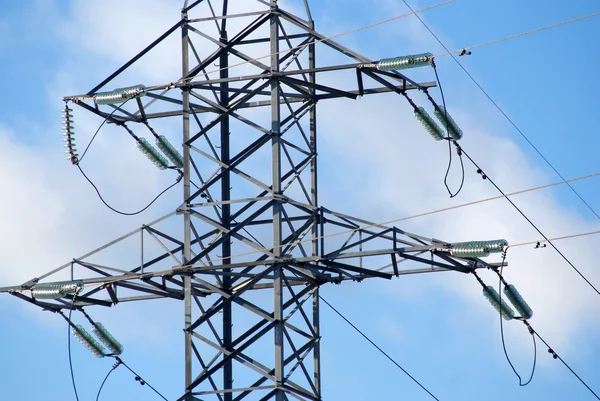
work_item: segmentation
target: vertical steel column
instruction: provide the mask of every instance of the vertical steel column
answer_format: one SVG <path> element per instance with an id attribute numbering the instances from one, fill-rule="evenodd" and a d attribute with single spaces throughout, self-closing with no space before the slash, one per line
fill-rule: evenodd
<path id="1" fill-rule="evenodd" d="M 309 118 L 310 130 L 310 149 L 313 156 L 311 163 L 311 200 L 314 207 L 318 207 L 318 179 L 317 156 L 317 118 L 315 90 L 311 90 L 312 97 L 311 101 L 312 105 Z M 320 356 L 320 311 L 319 288 L 317 288 L 313 295 L 313 328 L 314 334 L 317 339 L 314 345 L 313 356 L 314 354 L 314 368 L 313 375 L 314 385 L 318 396 L 321 397 L 321 380 L 320 375 L 321 371 Z M 313 226 L 312 231 L 313 238 L 312 245 L 312 256 L 319 256 L 318 242 L 316 238 L 319 236 L 319 217 L 317 217 Z M 309 56 L 309 69 L 313 70 L 316 66 L 314 37 L 312 43 L 308 46 Z M 305 0 L 305 4 L 310 28 L 314 31 L 314 21 L 311 16 L 309 6 Z M 316 81 L 316 73 L 312 71 L 309 75 L 309 81 L 314 84 Z"/>
<path id="2" fill-rule="evenodd" d="M 222 169 L 221 188 L 221 200 L 224 202 L 221 209 L 222 217 L 222 226 L 229 230 L 231 229 L 231 208 L 228 202 L 231 198 L 231 189 L 230 170 L 224 166 Z M 232 305 L 227 302 L 223 309 L 222 324 L 222 333 L 223 347 L 229 351 L 233 351 L 231 345 L 233 340 L 232 335 Z M 228 114 L 220 124 L 221 160 L 227 167 L 230 163 L 230 123 Z M 224 401 L 231 401 L 234 394 L 230 391 L 233 387 L 233 369 L 232 362 L 230 359 L 223 365 L 223 389 L 225 392 L 223 395 Z M 225 0 L 223 3 L 223 18 L 221 22 L 220 35 L 220 42 L 226 44 L 228 40 L 226 27 L 228 2 Z M 229 56 L 228 52 L 223 52 L 219 57 L 220 78 L 225 80 L 229 77 L 228 70 L 228 60 Z M 226 110 L 229 106 L 229 82 L 222 82 L 220 85 L 220 105 Z M 229 239 L 222 243 L 222 264 L 231 264 L 231 240 Z M 231 269 L 223 269 L 223 288 L 226 292 L 230 291 L 232 286 Z M 224 360 L 227 356 L 223 355 Z"/>
<path id="3" fill-rule="evenodd" d="M 275 199 L 273 207 L 273 253 L 275 258 L 279 258 L 281 254 L 282 234 L 282 205 L 280 197 L 281 191 L 281 151 L 279 78 L 277 74 L 279 70 L 279 20 L 277 0 L 271 0 L 270 29 L 270 49 L 271 57 L 270 61 L 271 83 L 271 110 L 272 160 L 272 188 Z M 274 273 L 274 318 L 275 322 L 274 333 L 275 375 L 277 388 L 283 386 L 284 373 L 283 292 L 283 265 L 276 265 Z M 276 401 L 284 401 L 285 393 L 280 389 L 276 389 Z"/>
<path id="4" fill-rule="evenodd" d="M 183 151 L 184 167 L 183 188 L 184 213 L 183 254 L 183 265 L 187 264 L 191 258 L 191 219 L 189 199 L 191 193 L 190 182 L 190 147 L 186 145 L 190 137 L 189 110 L 189 87 L 184 86 L 182 89 L 182 109 Z M 184 294 L 185 360 L 185 381 L 186 393 L 188 387 L 192 382 L 192 334 L 188 330 L 192 322 L 191 276 L 183 276 L 184 290 Z M 184 22 L 182 25 L 182 77 L 187 77 L 189 69 L 188 30 L 187 22 L 188 18 L 186 11 L 182 11 L 181 17 Z"/>

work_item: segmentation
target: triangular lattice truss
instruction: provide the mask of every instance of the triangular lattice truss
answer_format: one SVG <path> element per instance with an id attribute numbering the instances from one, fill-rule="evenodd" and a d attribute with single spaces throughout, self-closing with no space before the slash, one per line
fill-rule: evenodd
<path id="1" fill-rule="evenodd" d="M 85 95 L 64 98 L 141 138 L 155 133 L 176 144 L 175 150 L 183 155 L 180 166 L 169 166 L 183 174 L 183 201 L 176 211 L 22 286 L 0 289 L 42 307 L 55 310 L 71 307 L 72 294 L 56 300 L 38 300 L 29 290 L 66 272 L 86 285 L 74 302 L 76 308 L 169 297 L 185 301 L 186 387 L 181 399 L 224 400 L 257 399 L 319 400 L 321 396 L 319 340 L 319 285 L 442 270 L 470 271 L 486 263 L 476 258 L 453 257 L 451 244 L 338 213 L 319 206 L 317 188 L 317 103 L 326 100 L 428 88 L 434 83 L 419 84 L 396 72 L 380 72 L 372 61 L 316 33 L 306 2 L 303 19 L 279 8 L 276 1 L 199 1 L 185 3 L 180 21 L 138 55 Z M 174 38 L 181 41 L 182 55 L 181 71 L 158 85 L 136 82 L 135 66 Z M 124 104 L 102 104 L 117 86 L 146 85 L 125 93 Z M 332 60 L 341 60 L 340 64 L 323 66 L 316 62 L 317 49 Z M 119 245 L 129 250 L 120 254 L 118 260 L 110 255 Z M 167 125 L 171 134 L 160 132 Z M 341 89 L 339 81 L 349 86 Z"/>

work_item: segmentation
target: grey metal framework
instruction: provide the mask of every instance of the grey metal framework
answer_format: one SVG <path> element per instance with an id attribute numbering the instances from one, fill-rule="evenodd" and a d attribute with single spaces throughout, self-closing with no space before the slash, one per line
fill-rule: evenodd
<path id="1" fill-rule="evenodd" d="M 176 141 L 183 154 L 183 203 L 171 213 L 23 285 L 0 289 L 47 310 L 116 305 L 120 303 L 168 298 L 184 301 L 185 388 L 179 400 L 321 399 L 319 288 L 324 284 L 447 270 L 466 273 L 488 265 L 480 259 L 452 257 L 452 244 L 343 214 L 319 205 L 317 187 L 317 104 L 322 101 L 390 92 L 402 93 L 436 86 L 432 83 L 418 83 L 399 73 L 379 71 L 372 61 L 316 32 L 308 4 L 304 1 L 305 18 L 298 17 L 278 7 L 277 0 L 236 1 L 248 10 L 238 14 L 230 13 L 233 1 L 185 1 L 179 21 L 153 43 L 86 94 L 64 99 L 127 130 L 140 132 L 160 121 L 180 128 L 184 134 Z M 120 86 L 136 84 L 134 66 L 177 33 L 181 34 L 181 76 L 163 85 L 147 86 L 146 97 L 134 99 L 121 106 L 95 104 L 93 94 Z M 54 300 L 34 299 L 29 291 L 38 284 L 66 278 L 81 279 L 86 287 L 77 295 Z M 120 244 L 139 239 L 139 253 L 131 247 L 127 257 L 114 258 L 109 252 Z M 320 67 L 316 61 L 316 49 L 348 63 Z M 337 74 L 347 73 L 353 77 L 346 89 L 334 85 Z"/>

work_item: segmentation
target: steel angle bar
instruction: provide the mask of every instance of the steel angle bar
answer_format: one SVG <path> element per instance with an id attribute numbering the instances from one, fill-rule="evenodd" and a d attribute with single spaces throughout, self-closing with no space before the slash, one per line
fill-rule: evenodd
<path id="1" fill-rule="evenodd" d="M 214 44 L 223 48 L 228 48 L 228 53 L 232 54 L 249 63 L 261 69 L 267 69 L 266 65 L 239 51 L 223 42 L 219 41 L 190 25 L 188 28 L 194 33 L 210 41 Z M 236 42 L 235 44 L 240 44 Z"/>
<path id="2" fill-rule="evenodd" d="M 235 302 L 265 319 L 272 319 L 267 312 L 248 301 L 241 300 L 242 295 L 247 291 L 250 286 L 238 290 L 231 294 L 203 280 L 194 277 L 194 280 L 197 281 L 222 297 L 218 301 L 220 305 L 214 305 L 188 327 L 187 330 L 192 331 L 205 322 L 217 313 L 227 304 Z M 256 274 L 250 281 L 250 283 L 256 283 L 263 279 L 267 274 L 272 272 L 273 267 L 269 267 L 260 273 Z"/>
<path id="3" fill-rule="evenodd" d="M 175 256 L 164 244 L 157 236 L 155 232 L 152 231 L 154 230 L 149 229 L 147 230 L 151 237 L 162 247 L 165 252 L 166 253 L 179 265 L 182 263 L 180 259 Z M 179 241 L 172 241 L 178 243 L 179 243 L 180 246 L 184 246 L 182 245 L 184 244 Z"/>
<path id="4" fill-rule="evenodd" d="M 268 196 L 264 197 L 256 198 L 258 197 L 246 198 L 241 198 L 233 199 L 226 201 L 218 201 L 210 200 L 204 203 L 200 203 L 190 204 L 190 207 L 194 208 L 197 207 L 217 206 L 227 204 L 231 205 L 241 203 L 256 202 L 273 200 L 273 196 Z"/>
<path id="5" fill-rule="evenodd" d="M 199 258 L 203 257 L 208 253 L 213 250 L 224 241 L 231 237 L 235 238 L 265 254 L 272 255 L 271 251 L 267 250 L 263 247 L 238 233 L 244 226 L 244 222 L 243 222 L 229 230 L 224 227 L 214 220 L 207 217 L 193 210 L 192 211 L 192 216 L 202 220 L 207 223 L 215 227 L 221 231 L 222 235 L 218 241 L 215 241 L 200 253 L 191 259 L 187 264 L 194 264 Z M 245 221 L 250 220 L 265 212 L 272 205 L 272 201 L 269 201 L 246 219 Z"/>
<path id="6" fill-rule="evenodd" d="M 23 284 L 18 286 L 0 287 L 0 293 L 16 290 L 29 289 L 42 280 L 66 269 L 71 267 L 73 262 L 71 261 L 60 266 L 38 277 L 34 278 Z M 143 228 L 138 228 L 99 247 L 73 260 L 76 260 L 80 262 L 110 247 L 139 233 Z M 176 214 L 174 211 L 151 222 L 146 226 L 153 226 Z"/>
<path id="7" fill-rule="evenodd" d="M 315 83 L 305 81 L 294 78 L 290 76 L 279 76 L 279 81 L 290 86 L 290 87 L 295 88 L 292 85 L 298 86 L 317 91 L 320 91 L 328 93 L 337 95 L 337 97 L 345 97 L 351 99 L 356 100 L 358 96 L 356 94 L 331 87 Z M 318 96 L 318 94 L 315 95 Z"/>
<path id="8" fill-rule="evenodd" d="M 318 43 L 322 43 L 343 54 L 361 63 L 371 63 L 373 61 L 351 50 L 332 40 L 327 38 L 316 31 L 309 26 L 305 23 L 298 20 L 294 15 L 290 14 L 283 10 L 279 10 L 281 17 L 282 17 L 291 23 L 297 26 L 313 36 L 320 41 Z"/>
<path id="9" fill-rule="evenodd" d="M 263 11 L 256 11 L 252 12 L 249 12 L 233 14 L 229 14 L 220 16 L 216 16 L 210 17 L 190 19 L 188 21 L 190 24 L 209 21 L 218 21 L 226 19 L 231 19 L 245 17 L 262 15 L 266 12 Z M 187 11 L 192 7 L 184 9 Z"/>
<path id="10" fill-rule="evenodd" d="M 288 381 L 298 367 L 301 367 L 307 381 L 312 388 L 313 394 L 317 392 L 317 391 L 307 370 L 304 364 L 305 358 L 309 355 L 312 350 L 312 347 L 307 349 L 302 354 L 298 353 L 297 349 L 294 344 L 294 342 L 287 331 L 288 330 L 284 330 L 284 334 L 293 353 L 296 357 L 297 361 L 288 371 L 283 380 Z M 311 338 L 310 342 L 313 347 L 315 342 L 314 338 Z"/>
<path id="11" fill-rule="evenodd" d="M 199 71 L 206 68 L 219 58 L 222 53 L 227 53 L 233 46 L 253 32 L 265 23 L 270 20 L 270 15 L 267 13 L 256 18 L 253 22 L 248 25 L 225 45 L 206 58 L 203 63 L 200 64 L 190 70 L 186 77 L 188 79 L 197 75 Z"/>
<path id="12" fill-rule="evenodd" d="M 192 41 L 188 39 L 188 45 L 194 55 L 195 58 L 197 63 L 199 64 L 203 61 L 202 60 L 195 47 Z M 212 85 L 209 85 L 209 88 L 213 94 L 214 98 L 218 101 L 219 97 L 216 90 L 216 86 Z M 201 70 L 202 74 L 202 78 L 203 77 L 205 81 L 209 81 L 210 79 L 206 70 L 207 69 L 203 69 Z M 196 84 L 192 84 L 191 82 L 188 82 L 188 87 L 192 89 L 196 88 Z"/>
<path id="13" fill-rule="evenodd" d="M 74 265 L 79 265 L 85 268 L 89 269 L 98 273 L 105 276 L 112 276 L 111 274 L 104 272 L 107 271 L 114 272 L 124 274 L 130 274 L 134 275 L 130 271 L 111 267 L 94 263 L 81 261 L 76 259 L 71 263 Z"/>
<path id="14" fill-rule="evenodd" d="M 287 365 L 296 359 L 295 354 L 289 355 L 284 361 L 284 365 L 288 366 Z M 314 346 L 310 343 L 308 343 L 303 346 L 296 351 L 299 353 L 303 352 L 309 347 Z M 257 380 L 252 386 L 259 386 L 268 379 L 263 377 Z M 235 401 L 241 400 L 251 393 L 248 391 L 241 394 L 235 398 Z M 268 372 L 270 375 L 274 374 L 274 368 Z M 321 341 L 317 338 L 314 338 L 314 342 Z"/>
<path id="15" fill-rule="evenodd" d="M 255 39 L 251 39 L 243 40 L 239 42 L 240 45 L 257 44 L 269 42 L 271 38 L 259 38 Z M 306 33 L 297 33 L 299 34 L 294 34 L 286 35 L 286 38 L 293 39 L 300 39 L 310 37 L 310 34 Z"/>
<path id="16" fill-rule="evenodd" d="M 250 358 L 246 359 L 242 358 L 242 351 L 249 347 L 258 340 L 273 327 L 274 323 L 270 322 L 269 324 L 249 339 L 244 343 L 237 346 L 231 351 L 220 346 L 216 343 L 201 335 L 195 332 L 191 333 L 194 337 L 202 341 L 223 353 L 224 358 L 202 375 L 197 377 L 187 388 L 191 390 L 204 381 L 207 377 L 211 376 L 229 361 L 234 359 L 255 371 L 267 379 L 274 381 L 273 376 L 268 374 L 268 369 L 263 365 L 251 360 Z"/>
<path id="17" fill-rule="evenodd" d="M 228 389 L 209 391 L 196 391 L 192 393 L 195 395 L 206 395 L 219 394 L 232 393 L 246 391 L 270 390 L 272 390 L 277 386 L 271 385 L 267 386 L 262 386 L 250 387 L 238 388 Z"/>
<path id="18" fill-rule="evenodd" d="M 88 92 L 87 95 L 91 96 L 91 95 L 95 94 L 97 90 L 105 86 L 109 82 L 119 75 L 152 49 L 161 42 L 165 39 L 172 33 L 180 27 L 186 21 L 180 20 L 143 50 L 127 62 L 107 78 Z"/>
<path id="19" fill-rule="evenodd" d="M 459 265 L 452 263 L 446 263 L 439 262 L 435 260 L 430 260 L 416 256 L 406 253 L 399 252 L 398 255 L 403 258 L 419 262 L 423 264 L 434 266 L 457 271 L 464 273 L 469 273 L 473 270 L 467 266 Z"/>
<path id="20" fill-rule="evenodd" d="M 203 371 L 207 370 L 207 366 L 204 362 L 204 361 L 199 352 L 193 341 L 191 345 L 192 350 L 197 360 L 200 364 L 203 370 Z M 209 376 L 208 380 L 211 386 L 215 392 L 219 392 L 218 388 L 213 378 Z M 222 400 L 222 398 L 219 394 L 219 400 Z M 217 355 L 221 355 L 219 352 Z M 197 395 L 199 394 L 197 393 L 193 393 Z"/>
<path id="21" fill-rule="evenodd" d="M 238 166 L 241 162 L 227 164 L 199 149 L 192 145 L 190 148 L 207 159 L 220 166 L 217 173 L 208 181 L 203 184 L 197 191 L 207 192 L 212 184 L 219 182 L 223 175 L 228 171 L 230 171 L 243 178 L 249 182 L 264 190 L 268 190 L 270 187 L 266 184 L 246 173 L 234 166 Z"/>
<path id="22" fill-rule="evenodd" d="M 190 92 L 193 96 L 209 105 L 214 109 L 215 113 L 222 112 L 225 116 L 229 115 L 251 127 L 263 133 L 268 133 L 268 130 L 233 111 L 238 109 L 238 105 L 246 100 L 258 95 L 267 93 L 260 88 L 256 88 L 249 91 L 239 90 L 239 93 L 245 93 L 246 95 L 236 103 L 230 104 L 227 108 L 217 103 L 198 93 L 195 89 Z M 215 126 L 210 124 L 205 129 L 206 132 Z M 230 89 L 231 92 L 236 90 Z"/>
<path id="23" fill-rule="evenodd" d="M 190 145 L 199 137 L 205 132 L 209 130 L 221 122 L 226 117 L 230 115 L 235 109 L 235 104 L 230 106 L 227 110 L 222 113 L 218 115 L 218 117 L 205 126 L 203 130 L 199 133 L 191 137 L 185 144 Z M 258 86 L 258 88 L 254 89 L 252 93 L 248 94 L 238 101 L 238 103 L 242 103 L 246 100 L 251 99 L 257 93 L 266 87 L 271 82 L 267 81 Z"/>
<path id="24" fill-rule="evenodd" d="M 288 279 L 284 275 L 284 280 L 287 288 L 290 293 L 290 299 L 294 301 L 295 305 L 288 313 L 284 318 L 284 322 L 285 321 L 289 320 L 295 313 L 299 311 L 303 318 L 307 326 L 311 331 L 313 338 L 316 334 L 312 327 L 312 323 L 304 311 L 302 307 L 305 302 L 312 296 L 317 288 L 316 286 L 314 287 L 303 296 L 299 297 L 293 290 L 293 286 L 291 286 Z"/>
<path id="25" fill-rule="evenodd" d="M 369 278 L 374 277 L 390 279 L 394 276 L 388 273 L 384 273 L 373 270 L 362 268 L 346 264 L 332 260 L 324 259 L 319 262 L 328 267 L 334 267 L 343 271 L 356 273 L 364 276 L 358 278 Z"/>
<path id="26" fill-rule="evenodd" d="M 379 232 L 373 233 L 360 230 L 356 230 L 352 232 L 352 234 L 343 245 L 333 252 L 325 255 L 325 257 L 330 258 L 335 258 L 341 256 L 344 251 L 377 239 L 386 238 L 384 237 L 393 230 L 390 228 Z M 363 232 L 369 235 L 368 236 L 357 240 L 351 243 L 350 244 L 350 240 L 354 237 L 356 233 L 360 233 Z M 393 252 L 393 248 L 391 251 Z M 363 253 L 364 252 L 358 252 Z"/>

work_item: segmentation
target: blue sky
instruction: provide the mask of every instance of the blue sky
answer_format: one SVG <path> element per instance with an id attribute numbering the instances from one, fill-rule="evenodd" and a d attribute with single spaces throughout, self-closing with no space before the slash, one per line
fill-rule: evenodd
<path id="1" fill-rule="evenodd" d="M 0 233 L 4 257 L 0 264 L 0 286 L 20 284 L 171 210 L 181 197 L 175 189 L 142 215 L 130 218 L 116 216 L 101 205 L 95 193 L 64 157 L 59 114 L 62 96 L 87 91 L 179 19 L 180 1 L 45 1 L 10 2 L 0 6 L 1 105 L 0 120 L 0 185 L 5 196 L 0 200 Z M 452 273 L 439 273 L 324 287 L 321 294 L 357 325 L 441 400 L 507 399 L 590 400 L 595 398 L 538 342 L 538 364 L 532 384 L 520 387 L 503 355 L 497 315 L 487 302 L 473 277 Z M 478 176 L 466 160 L 465 187 L 457 198 L 449 199 L 442 182 L 448 156 L 444 144 L 434 142 L 415 120 L 408 103 L 393 94 L 320 104 L 320 204 L 373 221 L 386 221 L 497 195 L 492 186 Z M 600 36 L 600 16 L 474 50 L 472 55 L 458 59 L 566 179 L 600 171 L 597 154 L 600 144 L 596 71 L 599 57 L 594 39 Z M 536 250 L 531 246 L 509 249 L 505 278 L 516 286 L 535 311 L 530 323 L 597 393 L 600 349 L 598 297 L 550 247 Z M 436 60 L 448 108 L 465 133 L 461 144 L 506 193 L 558 181 L 558 177 L 448 56 Z M 2 369 L 2 398 L 74 399 L 69 373 L 65 322 L 59 317 L 5 295 L 0 298 L 0 336 L 5 362 Z M 325 306 L 322 310 L 323 397 L 328 400 L 431 399 Z M 116 335 L 126 349 L 122 359 L 171 400 L 183 389 L 181 328 L 182 306 L 175 301 L 135 308 L 129 304 L 92 313 Z M 451 51 L 599 11 L 596 1 L 519 1 L 489 2 L 458 0 L 421 15 Z M 174 179 L 158 173 L 142 158 L 124 146 L 126 141 L 107 130 L 89 156 L 88 165 L 110 202 L 127 211 L 137 209 Z M 503 200 L 398 223 L 399 227 L 422 235 L 455 241 L 504 238 L 513 244 L 542 238 Z M 599 230 L 600 222 L 567 187 L 563 186 L 518 196 L 513 199 L 548 237 Z M 444 53 L 442 49 L 413 16 L 337 39 L 373 60 L 418 52 Z M 399 0 L 345 1 L 310 2 L 318 31 L 329 36 L 408 12 Z M 72 353 L 80 399 L 93 399 L 112 361 L 96 359 L 74 340 Z M 598 288 L 600 281 L 595 252 L 599 238 L 593 236 L 557 242 L 557 246 Z M 521 376 L 528 376 L 533 352 L 530 337 L 521 324 L 509 321 L 505 328 L 508 349 Z M 142 387 L 121 367 L 109 378 L 101 399 L 159 399 Z M 174 80 L 164 75 L 177 59 L 168 58 L 136 73 L 153 84 Z M 599 177 L 572 184 L 593 209 L 600 211 Z M 80 113 L 81 135 L 89 137 L 96 121 Z M 423 81 L 435 80 L 430 68 L 409 73 Z M 460 172 L 455 164 L 449 179 L 453 187 L 458 184 Z M 411 7 L 420 8 L 435 3 L 411 0 Z M 282 4 L 301 11 L 298 0 Z M 339 61 L 325 52 L 322 63 Z M 485 281 L 495 283 L 493 274 L 484 274 Z M 162 49 L 170 56 L 179 49 Z M 118 250 L 127 259 L 127 248 Z"/>

